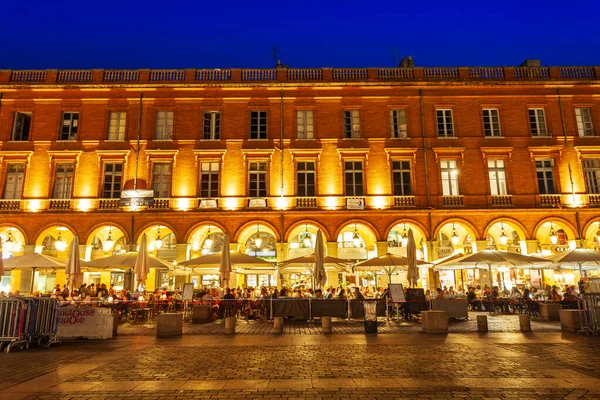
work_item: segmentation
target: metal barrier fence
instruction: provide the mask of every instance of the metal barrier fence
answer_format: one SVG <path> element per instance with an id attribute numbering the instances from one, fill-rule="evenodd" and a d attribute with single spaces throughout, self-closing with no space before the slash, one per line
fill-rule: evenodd
<path id="1" fill-rule="evenodd" d="M 0 298 L 0 350 L 3 350 L 8 353 L 14 346 L 24 347 L 28 345 L 23 333 L 23 328 L 25 316 L 25 303 L 23 300 L 15 298 Z"/>
<path id="2" fill-rule="evenodd" d="M 598 335 L 600 334 L 600 293 L 586 293 L 583 298 L 580 298 L 578 302 L 579 317 L 580 321 L 580 328 L 579 333 Z"/>

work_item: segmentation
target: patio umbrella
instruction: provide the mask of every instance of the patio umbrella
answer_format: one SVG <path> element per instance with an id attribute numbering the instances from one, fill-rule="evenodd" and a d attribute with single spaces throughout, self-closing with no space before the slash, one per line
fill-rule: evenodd
<path id="1" fill-rule="evenodd" d="M 388 275 L 390 284 L 392 274 L 401 270 L 407 270 L 408 261 L 407 257 L 386 253 L 384 255 L 364 261 L 355 265 L 354 268 L 355 271 L 384 271 Z M 427 262 L 416 260 L 416 265 L 427 265 Z"/>
<path id="2" fill-rule="evenodd" d="M 314 283 L 317 289 L 321 288 L 326 284 L 327 278 L 324 263 L 324 252 L 322 234 L 320 230 L 318 230 L 316 238 L 315 250 L 314 254 L 315 258 L 314 271 Z"/>
<path id="3" fill-rule="evenodd" d="M 583 276 L 583 271 L 586 270 L 600 269 L 600 252 L 592 250 L 580 248 L 576 248 L 547 257 L 547 260 L 551 261 L 553 266 L 565 269 L 573 269 L 578 268 L 581 276 Z"/>
<path id="4" fill-rule="evenodd" d="M 71 242 L 69 255 L 65 270 L 65 273 L 67 281 L 67 285 L 72 292 L 79 285 L 79 281 L 82 279 L 81 266 L 79 255 L 79 238 L 76 234 Z"/>
<path id="5" fill-rule="evenodd" d="M 137 255 L 134 266 L 134 272 L 137 278 L 138 287 L 141 285 L 145 287 L 145 283 L 149 272 L 149 268 L 147 249 L 147 241 L 146 234 L 144 233 L 141 240 L 140 246 L 140 250 Z"/>
<path id="6" fill-rule="evenodd" d="M 222 253 L 221 251 L 221 258 L 219 267 L 220 281 L 220 285 L 224 288 L 228 288 L 232 270 L 229 237 L 228 233 L 224 234 Z"/>
<path id="7" fill-rule="evenodd" d="M 315 271 L 309 266 L 315 264 L 316 260 L 315 253 L 310 254 L 295 258 L 286 260 L 279 263 L 280 268 L 285 269 L 285 268 L 304 267 L 308 269 L 311 274 Z M 351 261 L 344 259 L 328 256 L 323 256 L 323 263 L 325 267 L 331 267 L 335 268 L 340 271 L 347 272 L 352 272 L 345 267 L 351 263 Z"/>
<path id="8" fill-rule="evenodd" d="M 138 252 L 129 252 L 121 254 L 115 255 L 84 262 L 83 265 L 91 267 L 101 268 L 114 267 L 121 267 L 130 268 L 134 267 L 138 256 Z M 173 265 L 170 263 L 154 257 L 148 254 L 146 260 L 148 268 L 159 269 L 172 269 Z"/>
<path id="9" fill-rule="evenodd" d="M 476 268 L 489 270 L 490 288 L 493 284 L 492 279 L 492 266 L 504 266 L 516 268 L 540 269 L 546 267 L 551 263 L 546 260 L 540 258 L 502 251 L 486 249 L 474 254 L 466 255 L 457 259 L 452 259 L 439 264 L 433 268 L 436 270 L 448 270 Z"/>
<path id="10" fill-rule="evenodd" d="M 416 246 L 414 237 L 411 227 L 408 231 L 407 253 L 408 271 L 407 276 L 409 284 L 413 287 L 416 287 L 419 277 L 419 272 L 416 261 Z"/>
<path id="11" fill-rule="evenodd" d="M 223 252 L 215 253 L 199 257 L 178 263 L 181 266 L 211 268 L 220 268 Z M 258 258 L 234 251 L 229 250 L 230 261 L 232 266 L 245 265 L 259 267 L 272 267 L 273 263 Z"/>
<path id="12" fill-rule="evenodd" d="M 49 269 L 66 268 L 66 261 L 50 256 L 38 253 L 33 253 L 25 255 L 11 257 L 3 261 L 5 268 L 10 270 L 15 269 L 27 269 L 31 268 L 38 269 Z"/>

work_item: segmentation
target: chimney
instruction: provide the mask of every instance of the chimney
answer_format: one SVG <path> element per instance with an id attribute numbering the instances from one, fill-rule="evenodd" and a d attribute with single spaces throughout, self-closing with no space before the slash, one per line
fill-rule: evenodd
<path id="1" fill-rule="evenodd" d="M 413 68 L 414 66 L 414 61 L 411 55 L 407 56 L 409 57 L 405 57 L 401 59 L 400 66 L 402 68 Z"/>
<path id="2" fill-rule="evenodd" d="M 522 67 L 540 67 L 540 60 L 532 59 L 526 59 L 519 65 Z"/>

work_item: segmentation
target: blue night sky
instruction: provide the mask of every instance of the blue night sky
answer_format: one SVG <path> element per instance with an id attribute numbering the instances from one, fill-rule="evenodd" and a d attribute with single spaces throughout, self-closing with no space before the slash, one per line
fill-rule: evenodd
<path id="1" fill-rule="evenodd" d="M 397 48 L 400 57 L 412 54 L 417 66 L 488 66 L 517 65 L 526 58 L 541 59 L 543 65 L 600 65 L 600 4 L 598 0 L 572 1 L 451 1 L 313 1 L 210 1 L 110 1 L 34 0 L 3 2 L 0 29 L 0 69 L 95 68 L 266 68 L 273 67 L 272 47 L 277 46 L 278 58 L 291 67 L 346 67 L 393 66 L 395 57 L 392 48 Z"/>

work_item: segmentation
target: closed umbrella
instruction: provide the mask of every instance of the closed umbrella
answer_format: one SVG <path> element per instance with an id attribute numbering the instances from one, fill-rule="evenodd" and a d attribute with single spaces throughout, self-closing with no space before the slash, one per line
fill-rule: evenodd
<path id="1" fill-rule="evenodd" d="M 75 235 L 71 243 L 70 250 L 65 272 L 67 280 L 67 285 L 72 292 L 78 286 L 82 278 L 80 258 L 79 257 L 80 252 L 79 249 L 79 239 L 78 235 Z"/>
<path id="2" fill-rule="evenodd" d="M 315 252 L 314 277 L 314 282 L 317 288 L 321 288 L 326 284 L 327 279 L 324 262 L 324 250 L 323 243 L 322 234 L 320 230 L 318 230 L 316 238 Z"/>
<path id="3" fill-rule="evenodd" d="M 576 248 L 547 257 L 547 260 L 551 261 L 553 266 L 559 267 L 563 269 L 573 269 L 578 268 L 581 276 L 583 276 L 583 271 L 586 270 L 600 269 L 600 252 L 592 250 L 580 248 Z"/>
<path id="4" fill-rule="evenodd" d="M 228 233 L 224 234 L 222 253 L 221 251 L 221 258 L 219 267 L 220 281 L 220 285 L 224 288 L 228 288 L 232 270 L 229 237 Z"/>
<path id="5" fill-rule="evenodd" d="M 412 231 L 409 227 L 408 233 L 407 252 L 407 259 L 408 265 L 407 278 L 409 283 L 413 288 L 417 285 L 419 278 L 419 272 L 416 261 L 416 246 L 414 236 Z"/>
<path id="6" fill-rule="evenodd" d="M 141 240 L 140 246 L 135 262 L 134 268 L 134 272 L 137 278 L 138 287 L 141 285 L 145 287 L 146 280 L 149 273 L 149 269 L 147 249 L 147 241 L 146 234 L 144 233 Z"/>

